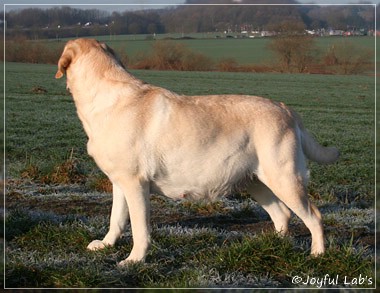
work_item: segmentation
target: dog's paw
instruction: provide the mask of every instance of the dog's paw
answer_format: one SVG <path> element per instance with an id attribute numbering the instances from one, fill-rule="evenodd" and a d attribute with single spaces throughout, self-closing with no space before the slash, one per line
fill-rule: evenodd
<path id="1" fill-rule="evenodd" d="M 118 267 L 121 268 L 138 263 L 144 263 L 145 261 L 145 257 L 135 257 L 131 254 L 129 257 L 122 261 L 118 263 Z"/>
<path id="2" fill-rule="evenodd" d="M 117 265 L 119 268 L 123 268 L 128 266 L 131 265 L 139 263 L 143 263 L 145 261 L 141 260 L 131 260 L 128 258 L 118 263 Z"/>
<path id="3" fill-rule="evenodd" d="M 92 251 L 101 250 L 110 245 L 108 245 L 103 242 L 99 240 L 95 240 L 91 242 L 87 247 L 87 249 Z"/>
<path id="4" fill-rule="evenodd" d="M 126 266 L 136 263 L 134 262 L 129 261 L 126 259 L 122 261 L 121 261 L 116 265 L 120 268 L 121 268 L 128 267 Z"/>

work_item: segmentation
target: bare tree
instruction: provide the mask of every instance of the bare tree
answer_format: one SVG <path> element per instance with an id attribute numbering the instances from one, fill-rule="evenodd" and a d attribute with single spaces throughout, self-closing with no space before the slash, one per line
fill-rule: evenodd
<path id="1" fill-rule="evenodd" d="M 275 53 L 280 70 L 284 72 L 293 72 L 295 71 L 301 73 L 307 71 L 308 66 L 313 62 L 317 50 L 313 37 L 306 35 L 304 31 L 304 24 L 299 22 L 286 22 L 272 28 L 280 34 L 277 37 L 273 38 L 269 45 L 269 49 Z"/>
<path id="2" fill-rule="evenodd" d="M 148 33 L 152 34 L 152 35 L 156 33 L 157 31 L 157 25 L 154 23 L 150 23 L 147 28 Z"/>
<path id="3" fill-rule="evenodd" d="M 129 32 L 133 34 L 134 36 L 134 38 L 136 38 L 136 34 L 139 34 L 141 30 L 141 28 L 139 24 L 135 22 L 134 22 L 130 24 L 129 24 L 128 28 Z"/>
<path id="4" fill-rule="evenodd" d="M 345 40 L 346 41 L 338 43 L 332 45 L 328 50 L 324 58 L 325 65 L 335 68 L 336 71 L 341 74 L 356 74 L 364 72 L 367 70 L 373 69 L 374 64 L 373 59 L 374 53 L 373 51 L 359 45 L 353 43 L 349 41 Z"/>

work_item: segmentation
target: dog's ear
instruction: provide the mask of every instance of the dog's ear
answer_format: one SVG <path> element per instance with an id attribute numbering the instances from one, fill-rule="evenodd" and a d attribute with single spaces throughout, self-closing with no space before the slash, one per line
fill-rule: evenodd
<path id="1" fill-rule="evenodd" d="M 113 49 L 106 44 L 104 43 L 100 43 L 100 45 L 106 53 L 110 55 L 118 62 L 121 67 L 125 69 L 125 67 L 118 55 Z"/>
<path id="2" fill-rule="evenodd" d="M 113 49 L 106 44 L 104 43 L 100 43 L 100 45 L 103 49 L 105 51 L 109 54 L 112 55 L 112 56 L 117 58 L 117 55 Z"/>
<path id="3" fill-rule="evenodd" d="M 99 43 L 102 48 L 107 51 L 111 49 L 110 48 L 106 43 L 101 42 Z"/>
<path id="4" fill-rule="evenodd" d="M 58 62 L 58 70 L 55 76 L 56 80 L 57 79 L 61 78 L 65 74 L 67 69 L 73 60 L 75 53 L 74 46 L 73 48 L 72 44 L 68 43 L 65 48 Z"/>

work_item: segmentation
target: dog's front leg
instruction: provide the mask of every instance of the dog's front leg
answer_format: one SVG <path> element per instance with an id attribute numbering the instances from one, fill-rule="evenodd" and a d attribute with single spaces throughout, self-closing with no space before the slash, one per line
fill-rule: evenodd
<path id="1" fill-rule="evenodd" d="M 95 240 L 90 243 L 87 248 L 90 250 L 99 250 L 104 248 L 107 246 L 113 246 L 117 240 L 125 230 L 126 223 L 129 215 L 127 203 L 123 192 L 121 188 L 117 185 L 113 183 L 113 201 L 110 222 L 110 227 L 109 231 L 106 235 L 103 240 Z"/>
<path id="2" fill-rule="evenodd" d="M 129 257 L 118 264 L 122 266 L 132 262 L 137 262 L 144 261 L 151 243 L 150 234 L 150 199 L 149 182 L 143 182 L 138 178 L 123 178 L 118 182 L 124 193 L 129 209 L 133 240 L 133 247 Z"/>

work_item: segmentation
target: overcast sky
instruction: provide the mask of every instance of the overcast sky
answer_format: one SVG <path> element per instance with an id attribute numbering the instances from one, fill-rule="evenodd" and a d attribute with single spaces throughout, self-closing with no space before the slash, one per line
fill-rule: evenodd
<path id="1" fill-rule="evenodd" d="M 21 0 L 4 0 L 2 1 L 6 6 L 6 11 L 9 11 L 11 9 L 17 9 L 29 7 L 51 7 L 51 4 L 62 5 L 69 5 L 73 7 L 86 9 L 87 8 L 96 8 L 102 10 L 112 11 L 120 9 L 119 7 L 108 5 L 106 0 L 83 0 L 79 1 L 71 0 Z M 127 8 L 133 9 L 142 9 L 147 7 L 151 8 L 155 7 L 160 8 L 170 5 L 182 4 L 186 1 L 184 0 L 117 0 L 113 0 L 109 3 L 121 5 L 124 4 L 128 4 L 131 6 L 124 6 L 126 11 Z M 358 0 L 298 0 L 298 2 L 303 3 L 330 4 L 342 4 L 359 3 L 363 1 Z M 366 0 L 366 2 L 374 3 L 375 4 L 379 4 L 380 0 Z M 34 3 L 42 4 L 46 4 L 46 6 L 39 6 Z M 76 5 L 75 2 L 81 3 Z M 17 5 L 22 3 L 24 5 Z M 239 2 L 239 0 L 234 1 Z M 82 5 L 79 4 L 86 4 Z"/>

